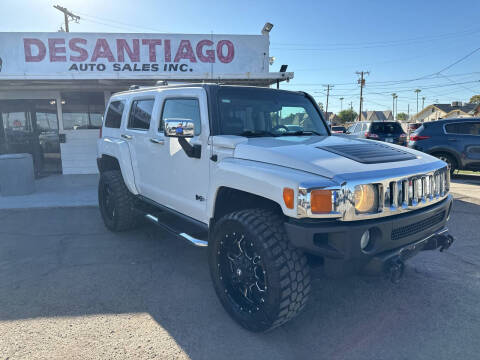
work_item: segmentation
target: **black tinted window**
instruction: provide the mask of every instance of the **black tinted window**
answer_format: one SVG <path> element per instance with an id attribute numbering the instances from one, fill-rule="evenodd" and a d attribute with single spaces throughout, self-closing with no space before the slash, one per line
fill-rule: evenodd
<path id="1" fill-rule="evenodd" d="M 467 122 L 465 123 L 455 123 L 447 124 L 445 127 L 446 132 L 452 134 L 473 135 L 480 135 L 480 122 Z"/>
<path id="2" fill-rule="evenodd" d="M 149 99 L 147 100 L 137 100 L 133 101 L 130 112 L 128 128 L 135 129 L 148 130 L 150 124 L 152 112 L 154 104 L 154 99 Z"/>
<path id="3" fill-rule="evenodd" d="M 199 135 L 201 129 L 200 112 L 199 103 L 198 99 L 167 99 L 164 104 L 161 121 L 159 127 L 159 131 L 162 131 L 164 127 L 164 121 L 167 120 L 187 119 L 193 121 L 195 125 L 195 135 Z"/>
<path id="4" fill-rule="evenodd" d="M 400 124 L 396 123 L 384 123 L 381 122 L 377 123 L 372 123 L 370 128 L 370 132 L 375 133 L 403 133 L 403 130 Z"/>
<path id="5" fill-rule="evenodd" d="M 114 128 L 120 128 L 121 124 L 121 121 L 124 109 L 124 101 L 114 101 L 110 103 L 106 116 L 105 123 L 105 127 Z"/>

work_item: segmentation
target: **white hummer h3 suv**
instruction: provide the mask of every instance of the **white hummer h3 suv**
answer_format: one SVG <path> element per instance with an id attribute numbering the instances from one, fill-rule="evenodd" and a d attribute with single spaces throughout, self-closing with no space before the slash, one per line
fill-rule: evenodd
<path id="1" fill-rule="evenodd" d="M 108 104 L 98 145 L 99 205 L 105 225 L 114 232 L 134 228 L 145 218 L 196 245 L 208 246 L 210 272 L 216 292 L 227 312 L 240 324 L 251 331 L 265 331 L 283 324 L 298 314 L 307 302 L 311 287 L 307 254 L 322 257 L 326 275 L 337 276 L 361 272 L 383 273 L 396 283 L 402 275 L 405 260 L 422 250 L 447 249 L 453 241 L 445 226 L 451 210 L 452 198 L 449 194 L 449 171 L 445 163 L 429 155 L 407 148 L 375 141 L 332 136 L 315 101 L 306 93 L 252 87 L 209 84 L 144 87 L 114 94 Z"/>

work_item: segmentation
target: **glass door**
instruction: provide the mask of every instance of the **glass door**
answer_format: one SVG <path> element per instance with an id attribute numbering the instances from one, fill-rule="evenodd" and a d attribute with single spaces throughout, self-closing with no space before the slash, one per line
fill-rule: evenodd
<path id="1" fill-rule="evenodd" d="M 41 176 L 50 173 L 56 173 L 61 172 L 60 150 L 58 134 L 58 123 L 56 103 L 54 100 L 2 100 L 0 103 L 0 153 L 28 153 L 32 154 L 36 176 Z"/>

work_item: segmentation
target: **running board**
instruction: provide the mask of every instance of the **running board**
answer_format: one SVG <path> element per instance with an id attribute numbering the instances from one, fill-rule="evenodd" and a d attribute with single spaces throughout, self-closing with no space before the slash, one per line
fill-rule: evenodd
<path id="1" fill-rule="evenodd" d="M 202 247 L 204 247 L 208 246 L 208 241 L 198 239 L 186 233 L 179 233 L 174 229 L 163 223 L 159 221 L 158 217 L 155 216 L 151 214 L 145 214 L 145 218 L 149 220 L 158 226 L 166 230 L 176 236 L 186 240 L 191 244 L 195 246 Z"/>

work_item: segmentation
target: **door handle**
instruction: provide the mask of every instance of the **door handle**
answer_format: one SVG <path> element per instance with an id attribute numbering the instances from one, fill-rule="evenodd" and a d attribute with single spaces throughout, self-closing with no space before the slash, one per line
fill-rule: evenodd
<path id="1" fill-rule="evenodd" d="M 164 141 L 162 138 L 162 140 L 154 138 L 150 138 L 150 142 L 161 145 L 164 145 Z"/>
<path id="2" fill-rule="evenodd" d="M 446 140 L 451 141 L 457 141 L 457 139 L 453 138 L 449 138 Z"/>
<path id="3" fill-rule="evenodd" d="M 128 140 L 132 139 L 132 136 L 131 135 L 121 134 L 121 137 Z"/>

